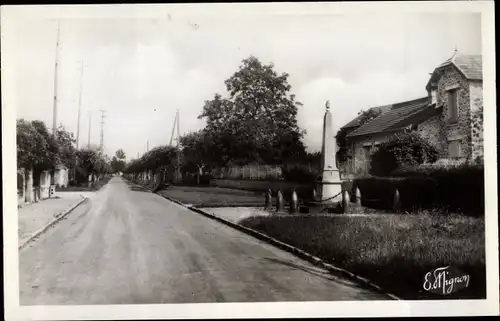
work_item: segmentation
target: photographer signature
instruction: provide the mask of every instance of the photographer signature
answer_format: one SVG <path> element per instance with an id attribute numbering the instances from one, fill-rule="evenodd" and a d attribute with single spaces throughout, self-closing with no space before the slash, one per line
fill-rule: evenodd
<path id="1" fill-rule="evenodd" d="M 468 288 L 470 280 L 470 275 L 462 273 L 457 269 L 453 268 L 449 266 L 437 268 L 425 274 L 423 286 L 424 290 L 435 293 L 445 295 L 455 292 L 463 288 Z"/>

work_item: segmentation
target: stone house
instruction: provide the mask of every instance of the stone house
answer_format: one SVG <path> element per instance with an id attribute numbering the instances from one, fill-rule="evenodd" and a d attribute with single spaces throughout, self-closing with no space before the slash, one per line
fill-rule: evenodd
<path id="1" fill-rule="evenodd" d="M 347 147 L 351 156 L 349 160 L 340 165 L 346 173 L 352 175 L 368 173 L 370 165 L 370 156 L 379 144 L 390 138 L 394 133 L 406 130 L 414 130 L 436 147 L 439 152 L 440 159 L 453 160 L 460 162 L 467 162 L 481 160 L 483 156 L 482 97 L 482 59 L 480 55 L 463 55 L 455 53 L 452 57 L 435 68 L 426 86 L 427 96 L 386 106 L 374 107 L 381 110 L 381 114 L 377 117 L 363 125 L 359 126 L 359 116 L 344 126 L 349 132 L 346 136 Z"/>

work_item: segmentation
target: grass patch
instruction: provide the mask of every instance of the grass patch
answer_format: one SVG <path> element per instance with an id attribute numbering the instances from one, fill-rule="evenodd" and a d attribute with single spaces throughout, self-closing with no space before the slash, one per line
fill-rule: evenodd
<path id="1" fill-rule="evenodd" d="M 343 216 L 327 217 L 323 216 L 279 217 L 253 217 L 242 220 L 240 224 L 262 232 L 344 268 L 356 274 L 366 277 L 387 290 L 405 299 L 480 299 L 486 296 L 484 219 L 455 215 L 432 215 L 423 213 L 411 215 Z M 452 265 L 470 276 L 469 287 L 449 295 L 443 296 L 423 291 L 423 281 L 426 273 L 436 268 Z"/>
<path id="2" fill-rule="evenodd" d="M 216 205 L 221 207 L 228 206 L 234 206 L 242 204 L 249 205 L 264 206 L 265 202 L 264 195 L 248 191 L 227 188 L 207 187 L 170 186 L 169 187 L 157 193 L 177 200 L 183 203 L 198 206 L 214 206 Z"/>

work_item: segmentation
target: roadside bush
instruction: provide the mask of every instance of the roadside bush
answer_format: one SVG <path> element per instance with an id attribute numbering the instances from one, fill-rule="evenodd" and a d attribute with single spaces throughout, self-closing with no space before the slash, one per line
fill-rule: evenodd
<path id="1" fill-rule="evenodd" d="M 447 168 L 431 167 L 408 167 L 392 172 L 393 177 L 369 177 L 354 179 L 354 185 L 360 188 L 362 195 L 362 205 L 369 207 L 391 209 L 395 189 L 399 190 L 402 209 L 406 211 L 414 211 L 420 209 L 433 209 L 437 208 L 452 212 L 457 212 L 477 216 L 484 216 L 484 168 L 480 166 L 461 165 L 454 167 Z"/>
<path id="2" fill-rule="evenodd" d="M 360 189 L 362 197 L 361 202 L 362 206 L 365 206 L 375 208 L 388 209 L 392 208 L 392 204 L 393 196 L 395 192 L 397 184 L 394 182 L 398 179 L 383 177 L 365 177 L 354 180 L 354 185 Z"/>
<path id="3" fill-rule="evenodd" d="M 200 176 L 200 185 L 210 185 L 210 182 L 213 178 L 214 177 L 210 174 L 204 174 Z"/>
<path id="4" fill-rule="evenodd" d="M 401 133 L 397 133 L 390 138 L 387 142 L 382 143 L 379 147 L 371 156 L 370 172 L 372 175 L 383 176 L 387 176 L 393 171 L 405 165 L 417 165 L 429 162 L 432 163 L 436 161 L 438 157 L 438 152 L 436 148 L 423 138 L 416 132 L 405 132 Z"/>

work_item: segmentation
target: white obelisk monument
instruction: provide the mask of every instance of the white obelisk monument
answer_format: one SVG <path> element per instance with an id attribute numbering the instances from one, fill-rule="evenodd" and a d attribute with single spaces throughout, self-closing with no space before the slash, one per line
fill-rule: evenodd
<path id="1" fill-rule="evenodd" d="M 332 117 L 330 111 L 330 104 L 328 100 L 326 103 L 326 110 L 324 116 L 322 147 L 322 153 L 321 164 L 322 172 L 321 179 L 318 183 L 318 194 L 317 192 L 318 201 L 326 203 L 337 203 L 342 201 L 341 188 L 341 183 L 339 171 L 336 164 L 335 154 L 336 152 L 336 140 L 332 128 Z"/>

